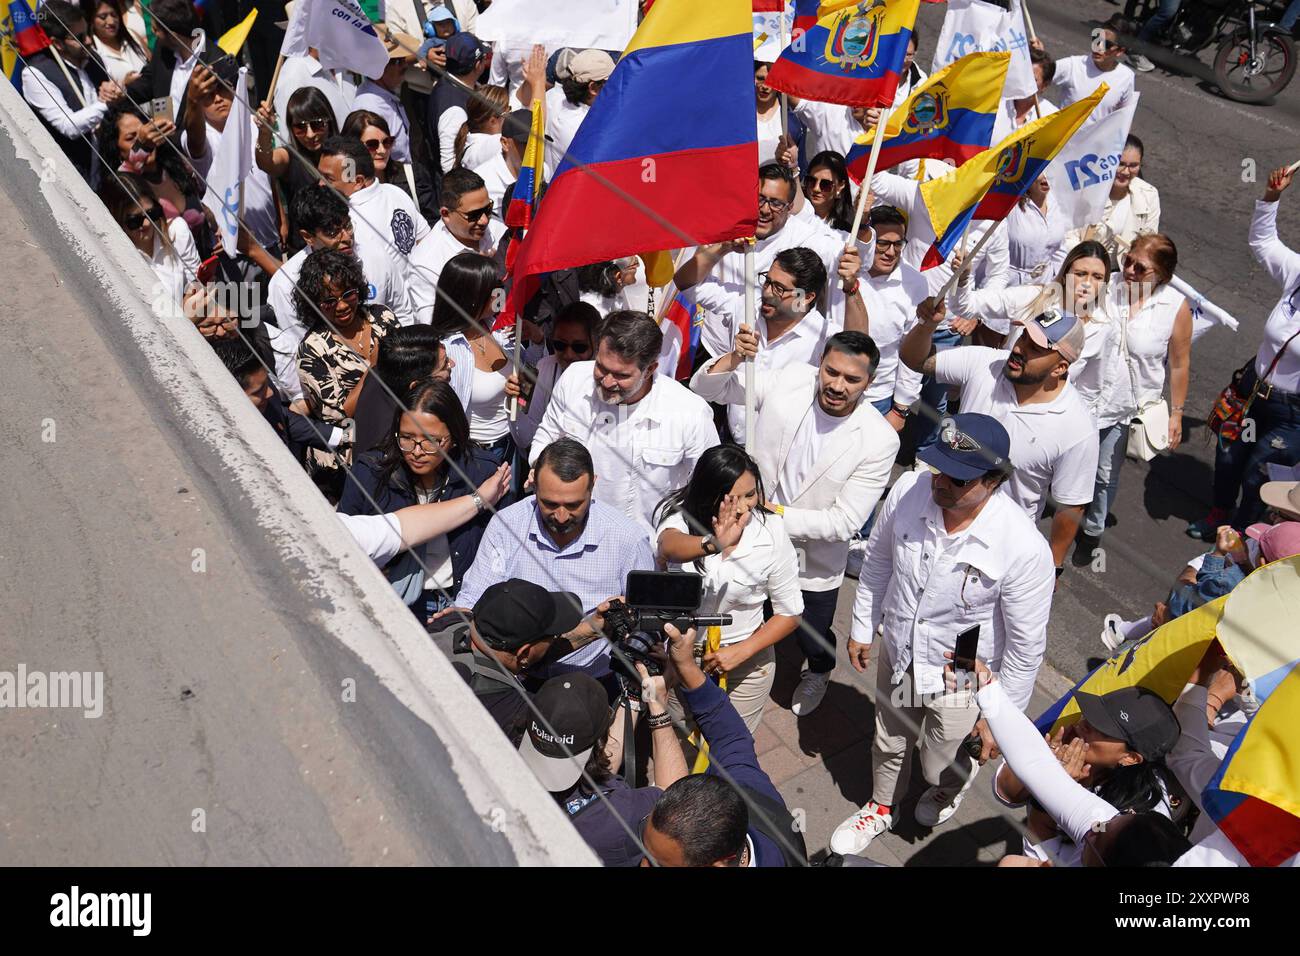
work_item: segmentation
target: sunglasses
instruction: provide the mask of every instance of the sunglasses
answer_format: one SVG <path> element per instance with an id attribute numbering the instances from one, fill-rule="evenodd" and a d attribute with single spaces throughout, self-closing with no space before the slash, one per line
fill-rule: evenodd
<path id="1" fill-rule="evenodd" d="M 1134 259 L 1130 256 L 1126 255 L 1123 260 L 1123 268 L 1132 272 L 1138 276 L 1144 276 L 1153 273 L 1155 270 L 1145 264 Z"/>
<path id="2" fill-rule="evenodd" d="M 319 301 L 319 305 L 322 310 L 334 310 L 341 301 L 351 305 L 359 302 L 360 291 L 357 289 L 351 289 L 339 296 L 326 298 Z"/>
<path id="3" fill-rule="evenodd" d="M 834 190 L 836 186 L 836 181 L 832 178 L 822 178 L 809 175 L 804 180 L 805 184 L 810 191 L 816 189 L 829 192 Z"/>
<path id="4" fill-rule="evenodd" d="M 315 119 L 299 122 L 294 122 L 290 125 L 294 132 L 300 133 L 309 131 L 315 133 L 322 133 L 328 131 L 329 127 L 329 121 L 325 119 Z"/>
<path id="5" fill-rule="evenodd" d="M 150 220 L 156 223 L 161 221 L 164 217 L 164 212 L 161 206 L 153 205 L 146 213 L 133 213 L 125 217 L 123 222 L 127 230 L 133 231 L 139 229 L 145 224 L 146 220 Z"/>
<path id="6" fill-rule="evenodd" d="M 379 150 L 381 146 L 385 149 L 391 151 L 395 143 L 395 137 L 389 136 L 382 139 L 368 139 L 363 141 L 363 145 L 371 152 L 373 153 Z"/>
<path id="7" fill-rule="evenodd" d="M 565 351 L 569 351 L 577 355 L 586 355 L 590 350 L 591 346 L 589 342 L 585 340 L 568 341 L 557 339 L 549 339 L 549 345 L 554 353 L 559 353 Z"/>
<path id="8" fill-rule="evenodd" d="M 490 203 L 488 205 L 479 209 L 467 211 L 463 211 L 457 210 L 457 214 L 465 218 L 468 223 L 475 223 L 486 218 L 491 218 L 494 210 L 494 204 Z"/>

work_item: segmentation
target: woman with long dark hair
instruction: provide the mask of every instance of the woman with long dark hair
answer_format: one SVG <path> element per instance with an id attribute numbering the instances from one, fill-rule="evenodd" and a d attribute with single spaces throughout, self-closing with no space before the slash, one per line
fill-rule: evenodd
<path id="1" fill-rule="evenodd" d="M 200 261 L 190 230 L 184 219 L 177 217 L 168 221 L 162 204 L 148 183 L 141 177 L 126 173 L 106 176 L 100 188 L 99 194 L 110 214 L 150 266 L 165 294 L 165 305 L 179 310 L 188 285 L 195 280 Z M 162 307 L 164 301 L 155 301 L 155 305 Z"/>
<path id="2" fill-rule="evenodd" d="M 346 117 L 340 135 L 357 139 L 366 147 L 374 163 L 375 177 L 380 182 L 396 186 L 411 195 L 428 222 L 435 223 L 439 220 L 439 206 L 433 180 L 423 164 L 404 164 L 392 158 L 391 154 L 395 141 L 385 117 L 368 110 L 356 110 Z M 414 191 L 410 188 L 413 180 Z"/>
<path id="3" fill-rule="evenodd" d="M 272 130 L 277 117 L 269 102 L 264 102 L 258 111 L 258 140 L 255 156 L 258 167 L 280 187 L 286 212 L 292 209 L 294 196 L 303 189 L 312 187 L 321 180 L 317 168 L 321 155 L 321 149 L 326 139 L 337 134 L 337 125 L 332 105 L 321 90 L 313 86 L 304 86 L 293 92 L 286 106 L 285 128 L 292 134 L 293 152 L 286 146 L 273 147 Z M 297 226 L 291 219 L 287 224 L 286 247 L 291 254 L 300 250 L 304 245 Z"/>
<path id="4" fill-rule="evenodd" d="M 92 47 L 99 55 L 107 73 L 117 83 L 124 86 L 134 81 L 150 58 L 149 50 L 138 43 L 127 28 L 124 4 L 119 0 L 81 0 L 81 7 L 92 34 Z"/>
<path id="5" fill-rule="evenodd" d="M 576 271 L 581 300 L 595 307 L 602 319 L 611 313 L 630 309 L 625 289 L 636 282 L 638 259 L 632 255 L 621 259 L 594 263 L 579 267 Z"/>
<path id="6" fill-rule="evenodd" d="M 671 568 L 696 572 L 704 576 L 704 594 L 699 614 L 731 614 L 734 623 L 709 634 L 703 669 L 709 674 L 726 679 L 729 697 L 752 734 L 757 727 L 775 676 L 774 645 L 798 628 L 804 605 L 798 582 L 798 559 L 780 517 L 762 507 L 766 497 L 758 465 L 740 446 L 724 443 L 702 454 L 686 486 L 666 497 L 656 510 L 658 557 Z M 764 605 L 770 602 L 774 614 L 764 620 Z M 671 699 L 670 705 L 680 715 L 681 706 Z"/>
<path id="7" fill-rule="evenodd" d="M 426 544 L 417 556 L 414 551 L 397 559 L 384 571 L 395 588 L 422 621 L 448 606 L 474 559 L 483 531 L 491 517 L 489 507 L 509 504 L 507 484 L 501 479 L 509 470 L 475 448 L 469 440 L 469 425 L 458 399 L 446 383 L 427 379 L 400 395 L 405 407 L 399 407 L 393 418 L 392 429 L 378 449 L 358 456 L 337 509 L 343 514 L 385 514 L 410 505 L 444 501 L 477 492 L 485 504 L 474 519 Z"/>
<path id="8" fill-rule="evenodd" d="M 812 215 L 833 229 L 846 233 L 851 228 L 854 215 L 853 194 L 844 158 L 840 153 L 826 149 L 812 157 L 801 185 Z"/>

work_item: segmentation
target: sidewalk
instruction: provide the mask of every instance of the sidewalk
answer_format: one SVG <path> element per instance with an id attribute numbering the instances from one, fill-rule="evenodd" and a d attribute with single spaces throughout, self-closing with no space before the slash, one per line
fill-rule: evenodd
<path id="1" fill-rule="evenodd" d="M 875 662 L 864 675 L 854 671 L 844 655 L 856 581 L 847 577 L 841 590 L 834 630 L 839 644 L 838 662 L 825 699 L 814 713 L 800 721 L 789 710 L 791 696 L 798 681 L 801 664 L 797 643 L 789 639 L 777 646 L 778 674 L 755 739 L 760 764 L 783 795 L 792 813 L 804 815 L 806 845 L 814 861 L 824 857 L 833 830 L 871 797 L 870 745 L 874 727 Z M 953 818 L 932 832 L 918 826 L 912 820 L 912 806 L 926 787 L 917 758 L 913 758 L 910 779 L 900 783 L 905 795 L 893 830 L 875 839 L 865 856 L 890 866 L 924 866 L 991 865 L 1008 853 L 1021 852 L 1020 833 L 1011 821 L 1023 819 L 994 800 L 990 790 L 992 765 L 984 767 Z M 1036 716 L 1073 685 L 1044 664 L 1028 712 Z"/>

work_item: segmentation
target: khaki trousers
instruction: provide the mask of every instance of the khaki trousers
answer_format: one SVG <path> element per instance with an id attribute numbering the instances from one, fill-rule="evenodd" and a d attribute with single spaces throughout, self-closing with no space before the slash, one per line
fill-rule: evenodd
<path id="1" fill-rule="evenodd" d="M 727 673 L 727 694 L 730 701 L 744 721 L 752 737 L 761 721 L 763 711 L 775 679 L 775 647 L 769 647 L 756 654 L 733 671 Z M 676 722 L 684 719 L 684 710 L 675 692 L 669 694 L 667 707 Z"/>

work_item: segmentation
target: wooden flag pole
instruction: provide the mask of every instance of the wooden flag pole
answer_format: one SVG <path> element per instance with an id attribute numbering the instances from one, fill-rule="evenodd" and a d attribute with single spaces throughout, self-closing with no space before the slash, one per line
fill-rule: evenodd
<path id="1" fill-rule="evenodd" d="M 269 87 L 266 93 L 265 98 L 266 102 L 273 103 L 274 98 L 274 94 L 282 68 L 286 60 L 286 58 L 282 52 L 278 57 L 276 66 L 273 72 Z"/>
<path id="2" fill-rule="evenodd" d="M 521 363 L 520 358 L 522 347 L 522 336 L 523 332 L 522 325 L 522 310 L 516 312 L 514 327 L 514 344 L 513 359 L 514 375 L 521 388 L 522 386 Z M 519 396 L 510 399 L 509 420 L 512 424 L 517 421 L 519 409 Z"/>
<path id="3" fill-rule="evenodd" d="M 1289 166 L 1287 171 L 1290 173 L 1293 173 L 1300 169 L 1300 161 L 1298 161 Z"/>
<path id="4" fill-rule="evenodd" d="M 62 72 L 80 103 L 83 109 L 87 107 L 87 103 L 79 84 L 72 76 L 62 57 L 55 46 L 51 45 L 48 48 L 52 54 Z"/>
<path id="5" fill-rule="evenodd" d="M 752 357 L 745 360 L 745 450 L 752 456 L 755 451 L 756 440 L 755 429 L 755 361 Z M 755 286 L 756 279 L 754 242 L 750 240 L 745 253 L 745 310 L 745 325 L 753 331 L 756 323 Z"/>
<path id="6" fill-rule="evenodd" d="M 866 197 L 871 192 L 870 185 L 876 169 L 880 153 L 883 143 L 885 126 L 888 113 L 887 108 L 882 108 L 875 128 L 875 133 L 867 169 L 861 184 L 852 229 L 849 235 L 850 242 L 855 241 L 858 235 L 864 215 L 866 206 Z"/>

